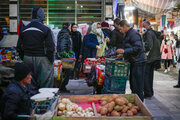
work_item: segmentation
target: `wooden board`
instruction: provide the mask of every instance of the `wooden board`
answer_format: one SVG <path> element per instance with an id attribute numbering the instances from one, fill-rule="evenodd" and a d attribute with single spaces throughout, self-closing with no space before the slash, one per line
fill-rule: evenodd
<path id="1" fill-rule="evenodd" d="M 137 116 L 127 117 L 110 117 L 108 116 L 94 117 L 64 117 L 55 116 L 51 119 L 54 120 L 153 120 L 153 118 L 151 114 L 147 108 L 146 108 L 137 95 L 133 94 L 118 94 L 118 96 L 123 96 L 128 99 L 129 102 L 134 103 L 140 107 L 142 114 L 138 116 L 136 115 Z M 72 102 L 77 103 L 87 102 L 99 100 L 107 100 L 111 98 L 112 94 L 105 94 L 103 95 L 83 95 L 67 96 L 63 96 L 60 98 L 69 98 Z"/>

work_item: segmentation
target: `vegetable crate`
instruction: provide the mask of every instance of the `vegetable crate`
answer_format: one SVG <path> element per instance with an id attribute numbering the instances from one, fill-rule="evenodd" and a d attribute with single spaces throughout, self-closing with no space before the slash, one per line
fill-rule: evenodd
<path id="1" fill-rule="evenodd" d="M 109 77 L 105 75 L 105 78 L 103 88 L 102 93 L 107 93 L 105 94 L 112 93 L 118 93 L 125 94 L 126 86 L 126 82 L 127 78 L 125 77 L 114 77 L 116 76 Z"/>
<path id="2" fill-rule="evenodd" d="M 57 106 L 57 108 L 56 115 L 50 120 L 153 120 L 153 118 L 151 114 L 148 109 L 144 105 L 136 94 L 116 94 L 120 97 L 125 97 L 129 102 L 134 104 L 137 105 L 140 109 L 140 113 L 134 116 L 121 116 L 117 117 L 113 116 L 103 116 L 95 114 L 95 116 L 91 117 L 69 117 L 57 116 L 58 108 Z M 79 103 L 83 103 L 97 101 L 101 101 L 105 100 L 108 101 L 113 98 L 113 94 L 107 94 L 109 95 L 103 94 L 105 95 L 77 95 L 65 96 L 61 96 L 61 98 L 68 98 L 72 101 L 71 102 L 79 104 Z M 95 106 L 94 112 L 97 112 L 97 106 Z"/>
<path id="3" fill-rule="evenodd" d="M 62 61 L 62 68 L 65 69 L 74 69 L 76 59 L 74 58 L 64 58 L 60 61 Z"/>
<path id="4" fill-rule="evenodd" d="M 125 94 L 126 84 L 127 79 L 129 78 L 130 64 L 126 62 L 122 61 L 119 61 L 115 59 L 106 59 L 105 70 L 105 77 L 104 84 L 102 92 L 105 93 L 109 94 L 110 93 L 118 93 Z"/>
<path id="5" fill-rule="evenodd" d="M 106 59 L 106 63 L 105 66 L 106 66 L 105 70 L 105 74 L 108 76 L 122 77 L 126 77 L 128 80 L 130 68 L 130 64 L 123 61 L 119 61 L 115 59 Z"/>

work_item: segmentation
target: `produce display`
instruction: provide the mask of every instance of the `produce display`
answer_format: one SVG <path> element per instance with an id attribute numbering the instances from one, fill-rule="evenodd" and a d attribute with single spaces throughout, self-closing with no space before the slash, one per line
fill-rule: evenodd
<path id="1" fill-rule="evenodd" d="M 65 58 L 73 58 L 75 54 L 74 53 L 73 51 L 66 52 L 64 51 L 65 52 L 60 52 L 59 55 L 60 55 L 60 59 Z"/>
<path id="2" fill-rule="evenodd" d="M 92 108 L 90 107 L 89 107 L 85 109 L 84 109 L 76 104 L 76 103 L 71 102 L 68 98 L 64 98 L 60 100 L 59 99 L 58 106 L 58 111 L 57 115 L 63 117 L 90 117 L 94 116 L 94 113 Z"/>
<path id="3" fill-rule="evenodd" d="M 102 101 L 100 106 L 98 106 L 97 112 L 101 114 L 103 116 L 129 116 L 137 115 L 140 110 L 141 109 L 137 106 L 131 103 L 129 103 L 129 101 L 124 97 L 120 97 L 117 95 L 113 95 L 111 99 L 107 101 L 104 100 Z"/>

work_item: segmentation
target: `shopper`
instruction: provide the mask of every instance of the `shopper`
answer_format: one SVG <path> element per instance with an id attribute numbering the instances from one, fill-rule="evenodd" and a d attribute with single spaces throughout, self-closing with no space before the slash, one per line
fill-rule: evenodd
<path id="1" fill-rule="evenodd" d="M 80 53 L 82 41 L 82 37 L 80 32 L 78 31 L 77 30 L 77 24 L 73 23 L 71 26 L 71 35 L 73 47 L 73 50 L 75 54 L 76 61 L 75 66 L 73 72 L 74 73 L 75 71 L 75 79 L 79 79 L 79 75 L 80 65 L 80 60 L 81 58 Z"/>
<path id="2" fill-rule="evenodd" d="M 129 61 L 131 65 L 130 66 L 130 86 L 132 93 L 133 93 L 137 94 L 142 101 L 144 100 L 144 94 L 143 96 L 144 86 L 144 78 L 145 64 L 145 60 L 143 44 L 140 36 L 138 32 L 132 28 L 131 28 L 129 23 L 125 20 L 122 20 L 119 24 L 119 29 L 125 36 L 124 40 L 123 41 L 123 49 L 117 49 L 118 56 L 124 56 L 125 60 Z"/>
<path id="3" fill-rule="evenodd" d="M 42 24 L 45 19 L 44 9 L 43 11 L 43 9 L 39 7 L 35 7 L 32 11 L 32 21 L 26 26 L 23 29 L 20 33 L 17 45 L 17 51 L 18 51 L 21 58 L 31 69 L 33 78 L 29 87 L 31 89 L 32 95 L 37 93 L 39 88 L 49 87 L 53 87 L 53 71 L 54 53 L 55 49 L 51 30 L 46 26 Z"/>
<path id="4" fill-rule="evenodd" d="M 171 33 L 170 35 L 170 39 L 172 42 L 173 45 L 176 41 L 174 38 L 174 33 Z M 175 62 L 175 54 L 173 54 L 172 59 L 172 63 L 173 67 L 176 67 Z"/>
<path id="5" fill-rule="evenodd" d="M 71 27 L 69 23 L 63 23 L 62 27 L 64 28 L 58 33 L 57 42 L 57 50 L 58 56 L 60 52 L 68 52 L 72 50 L 72 41 L 70 33 L 71 29 Z M 69 93 L 70 91 L 66 89 L 66 85 L 67 85 L 69 81 L 69 77 L 71 72 L 70 69 L 67 69 L 62 71 L 66 72 L 65 73 L 65 77 L 63 83 L 61 85 L 61 89 L 60 87 L 61 92 L 65 92 Z"/>
<path id="6" fill-rule="evenodd" d="M 168 73 L 166 72 L 170 71 L 170 64 L 172 60 L 172 57 L 174 52 L 172 46 L 172 42 L 169 37 L 169 35 L 166 35 L 165 39 L 162 41 L 161 48 L 161 54 L 162 52 L 161 57 L 164 61 L 164 65 L 165 69 L 164 73 Z"/>
<path id="7" fill-rule="evenodd" d="M 2 120 L 29 120 L 26 118 L 19 118 L 18 115 L 30 115 L 32 110 L 32 103 L 30 99 L 30 95 L 28 90 L 27 89 L 26 85 L 30 84 L 31 83 L 31 79 L 32 77 L 30 73 L 31 71 L 29 67 L 26 64 L 22 63 L 17 63 L 15 66 L 15 77 L 9 85 L 3 95 L 1 100 L 0 107 Z"/>
<path id="8" fill-rule="evenodd" d="M 112 40 L 112 46 L 116 48 L 116 49 L 121 48 L 123 48 L 123 35 L 120 31 L 118 26 L 121 20 L 118 18 L 117 17 L 114 21 L 114 23 L 115 29 L 111 32 L 111 36 L 110 36 Z"/>
<path id="9" fill-rule="evenodd" d="M 177 63 L 177 67 L 179 70 L 178 77 L 178 81 L 177 85 L 173 86 L 175 88 L 180 88 L 180 38 L 179 40 L 177 35 L 175 35 L 175 39 L 176 41 L 173 45 L 174 50 L 176 51 Z"/>
<path id="10" fill-rule="evenodd" d="M 109 38 L 111 34 L 111 31 L 109 27 L 109 23 L 108 23 L 104 21 L 102 22 L 101 23 L 101 27 L 103 32 L 105 32 L 108 36 Z"/>
<path id="11" fill-rule="evenodd" d="M 143 24 L 144 29 L 146 29 L 146 31 L 143 35 L 143 39 L 144 43 L 145 51 L 147 59 L 146 63 L 145 72 L 145 78 L 146 78 L 144 82 L 144 98 L 151 97 L 154 95 L 153 85 L 154 71 L 155 66 L 158 61 L 160 63 L 161 56 L 160 51 L 160 42 L 157 37 L 156 32 L 157 31 L 152 30 L 151 25 L 149 21 L 144 21 Z"/>
<path id="12" fill-rule="evenodd" d="M 87 36 L 86 41 L 85 43 L 88 49 L 89 49 L 88 58 L 96 58 L 97 56 L 97 52 L 102 50 L 103 49 L 102 47 L 105 41 L 106 38 L 108 40 L 105 42 L 110 43 L 110 40 L 106 33 L 103 33 L 102 29 L 101 31 L 101 24 L 99 23 L 93 23 L 92 25 L 92 29 L 91 33 Z M 105 55 L 105 51 L 103 54 Z M 106 47 L 107 49 L 107 46 Z"/>

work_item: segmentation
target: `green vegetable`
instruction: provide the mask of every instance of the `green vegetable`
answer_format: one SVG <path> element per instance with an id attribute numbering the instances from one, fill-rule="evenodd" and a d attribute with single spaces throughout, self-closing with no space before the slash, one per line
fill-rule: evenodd
<path id="1" fill-rule="evenodd" d="M 65 52 L 60 52 L 59 55 L 60 55 L 60 59 L 65 58 L 70 58 L 74 56 L 74 52 L 72 51 L 67 52 L 63 51 Z"/>

